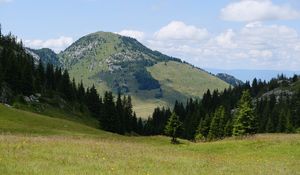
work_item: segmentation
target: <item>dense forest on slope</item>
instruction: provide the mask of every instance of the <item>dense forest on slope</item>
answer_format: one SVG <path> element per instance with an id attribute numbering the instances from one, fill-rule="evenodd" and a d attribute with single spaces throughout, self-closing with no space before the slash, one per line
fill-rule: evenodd
<path id="1" fill-rule="evenodd" d="M 3 36 L 0 29 L 0 102 L 12 105 L 19 104 L 23 104 L 34 107 L 43 103 L 47 103 L 57 108 L 64 108 L 65 105 L 72 106 L 72 111 L 78 112 L 83 114 L 83 116 L 91 116 L 97 119 L 101 125 L 98 127 L 108 131 L 120 133 L 121 134 L 134 132 L 139 133 L 142 124 L 141 119 L 138 120 L 135 114 L 132 110 L 131 97 L 129 96 L 121 96 L 120 93 L 116 101 L 111 92 L 105 92 L 103 98 L 98 94 L 94 86 L 86 89 L 83 85 L 83 83 L 76 84 L 74 78 L 71 82 L 68 71 L 55 66 L 49 63 L 45 65 L 40 58 L 39 63 L 35 63 L 34 58 L 26 51 L 21 42 L 17 42 L 17 38 L 10 34 Z"/>
<path id="2" fill-rule="evenodd" d="M 175 121 L 181 125 L 175 130 L 179 137 L 192 140 L 211 140 L 220 139 L 234 135 L 244 135 L 258 133 L 286 132 L 290 133 L 300 129 L 300 83 L 299 76 L 288 78 L 283 75 L 277 77 L 268 82 L 254 79 L 251 85 L 247 82 L 234 87 L 230 87 L 221 92 L 217 90 L 212 91 L 208 90 L 203 96 L 198 99 L 191 99 L 187 100 L 186 104 L 176 101 L 172 110 L 168 108 L 156 108 L 152 116 L 145 121 L 137 117 L 133 110 L 132 101 L 131 96 L 122 96 L 120 92 L 115 100 L 112 92 L 105 92 L 101 98 L 94 85 L 86 89 L 82 82 L 77 85 L 74 79 L 71 81 L 68 71 L 60 68 L 49 63 L 45 65 L 40 58 L 38 63 L 34 59 L 23 47 L 22 42 L 18 43 L 16 37 L 10 34 L 3 36 L 0 29 L 0 102 L 13 105 L 21 103 L 34 106 L 34 103 L 50 103 L 58 108 L 63 108 L 62 106 L 67 105 L 72 106 L 72 110 L 82 113 L 85 116 L 92 116 L 99 122 L 98 127 L 107 131 L 114 132 L 121 134 L 132 133 L 136 133 L 142 135 L 153 135 L 166 134 L 166 128 L 173 129 L 168 126 L 168 122 L 173 118 L 180 121 Z M 140 88 L 158 88 L 160 87 L 157 81 L 149 79 L 148 85 Z M 147 77 L 149 75 L 145 72 L 140 74 Z"/>
<path id="3" fill-rule="evenodd" d="M 226 89 L 222 92 L 216 90 L 212 92 L 209 90 L 204 94 L 201 100 L 190 99 L 184 104 L 178 101 L 174 105 L 173 112 L 177 114 L 182 124 L 181 130 L 179 137 L 192 140 L 211 140 L 220 139 L 234 135 L 240 135 L 236 133 L 240 123 L 246 123 L 244 130 L 247 130 L 242 135 L 258 133 L 280 133 L 284 132 L 289 133 L 299 130 L 300 124 L 300 83 L 299 76 L 295 75 L 291 79 L 281 75 L 268 82 L 254 79 L 250 86 L 250 81 L 232 88 Z M 171 109 L 159 108 L 154 110 L 152 117 L 147 120 L 143 131 L 147 135 L 165 134 L 164 129 L 168 120 L 172 113 Z"/>

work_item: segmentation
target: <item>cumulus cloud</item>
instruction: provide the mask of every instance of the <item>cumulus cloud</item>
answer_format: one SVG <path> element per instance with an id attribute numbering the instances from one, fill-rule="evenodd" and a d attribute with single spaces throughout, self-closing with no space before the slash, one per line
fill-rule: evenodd
<path id="1" fill-rule="evenodd" d="M 228 5 L 224 8 L 221 11 L 221 18 L 225 20 L 231 21 L 250 22 L 256 21 L 273 20 L 285 20 L 296 19 L 300 17 L 300 12 L 294 9 L 288 5 L 279 5 L 273 4 L 271 0 L 240 0 L 242 1 L 235 2 Z"/>
<path id="2" fill-rule="evenodd" d="M 158 31 L 154 34 L 155 39 L 160 40 L 201 40 L 206 38 L 207 36 L 208 38 L 208 33 L 207 29 L 203 28 L 198 28 L 192 25 L 188 25 L 183 22 L 179 21 L 172 21 L 167 25 L 163 27 Z"/>
<path id="3" fill-rule="evenodd" d="M 235 48 L 237 46 L 236 43 L 233 42 L 233 38 L 235 37 L 235 34 L 232 29 L 227 30 L 226 32 L 222 33 L 216 37 L 216 40 L 219 45 L 225 48 Z"/>
<path id="4" fill-rule="evenodd" d="M 61 36 L 61 37 L 53 39 L 43 40 L 38 39 L 32 40 L 25 40 L 24 44 L 25 44 L 26 48 L 27 47 L 38 49 L 43 48 L 49 48 L 57 52 L 61 51 L 73 43 L 73 39 L 74 38 L 70 37 Z"/>
<path id="5" fill-rule="evenodd" d="M 118 34 L 125 36 L 131 37 L 136 39 L 140 41 L 144 39 L 145 35 L 144 32 L 139 31 L 135 30 L 123 30 L 119 32 L 115 32 Z"/>
<path id="6" fill-rule="evenodd" d="M 204 40 L 202 37 L 196 38 L 192 38 L 188 35 L 182 36 L 181 34 L 180 40 L 168 40 L 164 37 L 157 37 L 157 31 L 152 38 L 143 42 L 145 44 L 151 48 L 173 56 L 181 58 L 191 63 L 201 67 L 207 67 L 237 69 L 241 68 L 250 69 L 285 69 L 298 70 L 300 66 L 300 38 L 298 33 L 295 29 L 282 25 L 267 25 L 262 22 L 251 22 L 236 30 L 230 29 L 224 31 L 220 33 L 210 33 Z M 165 28 L 164 26 L 159 31 Z"/>

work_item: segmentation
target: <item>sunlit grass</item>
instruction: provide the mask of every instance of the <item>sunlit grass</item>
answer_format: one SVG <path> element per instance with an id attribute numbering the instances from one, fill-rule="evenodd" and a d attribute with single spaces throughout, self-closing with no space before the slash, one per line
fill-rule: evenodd
<path id="1" fill-rule="evenodd" d="M 0 135 L 0 174 L 56 174 L 131 174 L 150 174 L 154 175 L 159 174 L 247 174 L 259 174 L 263 175 L 268 174 L 299 174 L 300 170 L 300 134 L 265 134 L 243 139 L 230 138 L 220 141 L 215 142 L 197 143 L 181 140 L 181 144 L 177 145 L 170 144 L 170 139 L 164 136 L 142 137 L 129 137 L 113 134 L 73 122 L 35 114 L 5 107 L 0 105 L 0 130 L 3 132 Z"/>

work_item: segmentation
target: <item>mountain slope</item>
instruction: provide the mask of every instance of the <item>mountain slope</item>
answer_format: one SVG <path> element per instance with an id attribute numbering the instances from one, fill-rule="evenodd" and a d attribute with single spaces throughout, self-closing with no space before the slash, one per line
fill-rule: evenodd
<path id="1" fill-rule="evenodd" d="M 49 63 L 50 64 L 52 64 L 56 66 L 61 66 L 60 61 L 59 63 L 59 58 L 55 52 L 50 49 L 46 48 L 38 49 L 34 49 L 26 48 L 26 51 L 34 57 L 36 64 L 41 58 L 41 60 L 45 65 Z"/>
<path id="2" fill-rule="evenodd" d="M 94 84 L 100 93 L 104 91 L 110 90 L 115 93 L 120 92 L 132 95 L 134 108 L 138 115 L 145 117 L 151 114 L 154 108 L 158 106 L 168 106 L 173 103 L 176 99 L 183 101 L 190 97 L 199 97 L 208 89 L 223 89 L 229 86 L 227 83 L 214 76 L 192 66 L 181 62 L 181 60 L 171 57 L 149 49 L 134 39 L 107 32 L 96 32 L 83 37 L 78 40 L 65 50 L 59 54 L 60 63 L 69 71 L 70 75 L 78 81 L 82 81 L 87 86 L 91 86 Z"/>
<path id="3" fill-rule="evenodd" d="M 243 83 L 242 81 L 238 79 L 231 75 L 224 73 L 218 73 L 216 76 L 229 84 L 233 86 L 235 86 L 242 85 Z"/>
<path id="4" fill-rule="evenodd" d="M 83 124 L 78 123 L 73 121 L 57 118 L 55 118 L 30 112 L 22 110 L 7 107 L 1 104 L 0 105 L 0 132 L 6 132 L 17 133 L 28 134 L 51 135 L 75 135 L 90 134 L 94 135 L 111 134 L 104 131 L 93 128 Z"/>

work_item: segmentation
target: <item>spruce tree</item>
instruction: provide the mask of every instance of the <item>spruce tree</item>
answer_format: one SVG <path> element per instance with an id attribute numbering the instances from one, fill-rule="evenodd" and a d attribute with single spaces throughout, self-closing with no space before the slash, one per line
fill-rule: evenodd
<path id="1" fill-rule="evenodd" d="M 103 104 L 102 113 L 100 116 L 100 122 L 102 129 L 113 132 L 116 132 L 115 124 L 116 124 L 116 110 L 114 101 L 113 97 L 112 92 L 105 92 L 105 94 L 103 100 Z"/>
<path id="2" fill-rule="evenodd" d="M 143 122 L 141 118 L 138 118 L 137 127 L 137 133 L 141 135 L 145 134 L 144 133 L 143 128 Z"/>
<path id="3" fill-rule="evenodd" d="M 286 120 L 286 114 L 284 110 L 281 110 L 280 115 L 279 113 L 278 124 L 276 130 L 276 132 L 280 133 L 281 132 L 285 132 L 286 128 L 284 127 L 286 127 L 286 123 L 288 123 L 284 120 Z"/>
<path id="4" fill-rule="evenodd" d="M 268 133 L 273 133 L 275 131 L 274 126 L 274 124 L 272 120 L 272 117 L 269 117 L 267 122 L 265 131 Z"/>
<path id="5" fill-rule="evenodd" d="M 176 138 L 179 136 L 182 124 L 183 123 L 179 121 L 179 117 L 173 112 L 169 119 L 165 128 L 165 134 L 172 137 L 171 142 L 172 143 L 174 144 L 179 142 L 177 140 Z"/>
<path id="6" fill-rule="evenodd" d="M 224 135 L 225 137 L 229 137 L 232 136 L 232 131 L 233 127 L 232 129 L 233 125 L 232 127 L 232 121 L 230 120 L 229 119 L 226 123 L 224 130 Z"/>
<path id="7" fill-rule="evenodd" d="M 194 140 L 197 141 L 204 141 L 205 139 L 204 132 L 203 134 L 204 122 L 205 124 L 204 118 L 201 118 L 195 134 Z"/>
<path id="8" fill-rule="evenodd" d="M 208 139 L 210 140 L 219 139 L 223 137 L 224 136 L 225 120 L 225 110 L 223 106 L 222 106 L 218 108 L 214 114 L 213 118 L 210 125 L 210 131 L 209 129 Z"/>
<path id="9" fill-rule="evenodd" d="M 248 90 L 244 90 L 246 91 L 243 91 L 242 96 L 238 104 L 238 107 L 235 115 L 235 119 L 233 127 L 233 135 L 237 136 L 241 136 L 249 134 L 253 134 L 256 133 L 257 129 L 257 125 L 256 122 L 257 122 L 252 105 L 252 100 L 250 94 Z"/>
<path id="10" fill-rule="evenodd" d="M 116 113 L 119 127 L 118 125 L 118 133 L 120 134 L 124 134 L 125 132 L 124 112 L 124 108 L 122 103 L 121 94 L 119 91 L 117 98 L 116 105 Z"/>
<path id="11" fill-rule="evenodd" d="M 289 109 L 288 111 L 285 116 L 286 116 L 285 121 L 285 131 L 286 133 L 290 133 L 294 132 L 294 130 L 293 126 L 291 122 L 291 113 Z"/>

